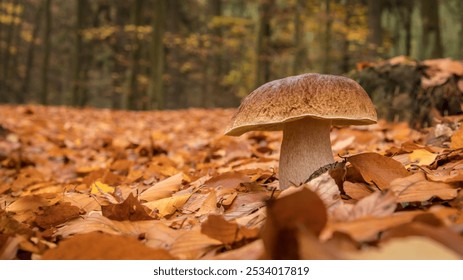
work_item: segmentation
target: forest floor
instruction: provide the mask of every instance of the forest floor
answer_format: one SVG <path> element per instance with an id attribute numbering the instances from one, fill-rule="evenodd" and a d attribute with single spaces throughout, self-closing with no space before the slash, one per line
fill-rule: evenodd
<path id="1" fill-rule="evenodd" d="M 463 259 L 463 191 L 463 131 L 460 127 L 461 116 L 441 118 L 435 127 L 415 131 L 406 124 L 381 121 L 374 125 L 362 127 L 333 128 L 331 134 L 333 153 L 340 164 L 304 185 L 281 191 L 278 187 L 278 162 L 281 137 L 280 132 L 252 132 L 239 137 L 224 136 L 223 132 L 234 111 L 221 109 L 195 109 L 155 112 L 136 112 L 33 106 L 0 106 L 0 259 L 293 259 Z"/>

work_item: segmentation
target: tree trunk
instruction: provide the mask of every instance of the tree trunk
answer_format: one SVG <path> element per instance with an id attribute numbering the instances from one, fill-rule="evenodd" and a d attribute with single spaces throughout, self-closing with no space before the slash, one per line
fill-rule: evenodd
<path id="1" fill-rule="evenodd" d="M 164 62 L 165 56 L 163 40 L 165 29 L 165 17 L 167 4 L 166 0 L 154 0 L 154 14 L 153 23 L 151 55 L 151 76 L 148 95 L 149 97 L 150 104 L 149 108 L 154 109 L 164 109 L 165 104 L 164 95 L 164 85 L 163 81 L 164 69 Z"/>
<path id="2" fill-rule="evenodd" d="M 349 54 L 350 41 L 346 33 L 344 37 L 342 42 L 343 46 L 341 65 L 341 70 L 343 73 L 347 73 L 351 70 L 350 63 L 350 52 Z M 346 26 L 350 26 L 352 15 L 353 6 L 352 8 L 351 5 L 351 0 L 347 0 L 345 3 L 345 8 L 346 12 L 344 20 L 344 25 Z"/>
<path id="3" fill-rule="evenodd" d="M 405 4 L 403 15 L 404 26 L 405 32 L 405 53 L 406 57 L 411 55 L 411 51 L 412 31 L 412 22 L 413 4 L 413 0 L 407 0 L 409 1 L 404 1 L 404 6 Z"/>
<path id="4" fill-rule="evenodd" d="M 295 50 L 294 55 L 292 66 L 292 74 L 294 75 L 301 74 L 304 70 L 306 68 L 307 58 L 308 57 L 307 52 L 306 44 L 304 42 L 304 23 L 302 19 L 302 14 L 304 14 L 306 8 L 304 0 L 297 0 L 295 4 L 294 25 L 294 38 L 293 36 Z"/>
<path id="5" fill-rule="evenodd" d="M 272 30 L 271 29 L 270 20 L 272 16 L 274 8 L 275 0 L 259 0 L 259 10 L 258 29 L 256 51 L 257 62 L 256 73 L 255 88 L 269 81 L 271 77 L 271 48 L 270 43 Z"/>
<path id="6" fill-rule="evenodd" d="M 382 45 L 382 39 L 383 35 L 381 23 L 381 18 L 383 5 L 382 0 L 368 0 L 368 12 L 367 12 L 369 32 L 368 37 L 369 48 L 371 57 L 378 54 L 377 48 Z"/>
<path id="7" fill-rule="evenodd" d="M 440 26 L 439 17 L 439 4 L 437 0 L 422 0 L 421 3 L 422 31 L 422 45 L 420 49 L 422 50 L 421 59 L 434 58 L 438 58 L 443 56 L 443 48 L 441 38 Z"/>
<path id="8" fill-rule="evenodd" d="M 141 108 L 141 102 L 142 98 L 139 96 L 137 84 L 137 77 L 139 70 L 139 62 L 141 50 L 141 46 L 140 41 L 137 30 L 135 30 L 132 45 L 130 60 L 130 66 L 128 78 L 128 86 L 126 96 L 127 99 L 126 102 L 127 109 L 131 109 L 133 110 Z M 132 16 L 132 23 L 135 27 L 139 27 L 141 24 L 141 13 L 143 2 L 143 0 L 135 0 L 135 5 L 133 5 Z"/>
<path id="9" fill-rule="evenodd" d="M 325 73 L 330 73 L 331 71 L 331 37 L 332 33 L 331 26 L 332 28 L 331 6 L 331 0 L 325 0 L 324 6 L 325 12 L 325 28 L 324 32 L 323 53 L 323 57 L 322 72 Z"/>
<path id="10" fill-rule="evenodd" d="M 203 100 L 202 105 L 205 107 L 224 106 L 227 102 L 228 97 L 224 95 L 221 84 L 221 79 L 223 75 L 223 38 L 221 26 L 213 26 L 208 32 L 212 42 L 212 48 L 210 48 L 211 57 L 207 62 L 207 69 L 206 76 L 204 80 L 206 84 L 206 94 L 203 94 Z M 222 14 L 222 5 L 221 0 L 208 0 L 208 19 L 209 23 L 214 17 L 220 17 Z"/>
<path id="11" fill-rule="evenodd" d="M 458 54 L 459 58 L 463 58 L 463 19 L 463 13 L 460 12 L 459 15 L 459 22 L 460 28 L 458 38 L 459 46 Z M 461 11 L 463 10 L 463 1 L 457 1 L 458 3 L 458 10 Z"/>
<path id="12" fill-rule="evenodd" d="M 40 8 L 36 12 L 34 28 L 33 29 L 31 41 L 28 48 L 26 60 L 24 80 L 23 79 L 21 90 L 21 95 L 18 95 L 17 103 L 21 103 L 25 102 L 29 93 L 29 88 L 31 80 L 31 71 L 33 66 L 35 50 L 35 46 L 36 40 L 38 36 L 38 32 L 40 28 L 41 22 L 41 17 L 43 10 L 43 5 L 40 5 Z"/>
<path id="13" fill-rule="evenodd" d="M 85 7 L 87 4 L 87 0 L 76 0 L 76 14 L 75 37 L 76 39 L 74 47 L 74 63 L 72 89 L 72 105 L 76 106 L 80 105 L 82 84 L 81 78 L 82 54 L 82 32 L 84 28 Z"/>
<path id="14" fill-rule="evenodd" d="M 48 70 L 49 66 L 50 46 L 50 42 L 51 20 L 51 0 L 45 0 L 45 4 L 44 8 L 45 12 L 44 19 L 45 21 L 43 43 L 44 45 L 44 54 L 42 64 L 41 83 L 40 100 L 42 104 L 47 105 L 48 103 Z"/>
<path id="15" fill-rule="evenodd" d="M 11 101 L 9 90 L 11 88 L 9 84 L 10 70 L 10 60 L 12 56 L 11 51 L 12 48 L 14 35 L 16 31 L 16 25 L 14 22 L 10 22 L 8 30 L 6 34 L 6 44 L 4 50 L 3 59 L 1 63 L 3 68 L 2 78 L 1 82 L 2 86 L 0 94 L 0 102 L 4 102 Z M 11 4 L 15 7 L 18 3 L 18 0 L 16 0 Z M 13 12 L 10 16 L 14 16 Z"/>

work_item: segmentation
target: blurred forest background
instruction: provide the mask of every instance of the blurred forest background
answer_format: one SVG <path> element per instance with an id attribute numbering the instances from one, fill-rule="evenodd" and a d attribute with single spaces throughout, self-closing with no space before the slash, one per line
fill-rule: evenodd
<path id="1" fill-rule="evenodd" d="M 373 61 L 403 55 L 418 59 L 446 57 L 460 60 L 463 56 L 463 1 L 457 0 L 187 0 L 0 0 L 0 103 L 32 103 L 56 105 L 89 106 L 138 110 L 196 107 L 236 107 L 241 98 L 258 86 L 270 80 L 307 72 L 346 74 L 353 70 L 360 61 Z"/>

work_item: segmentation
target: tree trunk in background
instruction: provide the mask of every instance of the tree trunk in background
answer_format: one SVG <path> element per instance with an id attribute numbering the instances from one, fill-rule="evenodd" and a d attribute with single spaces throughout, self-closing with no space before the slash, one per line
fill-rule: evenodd
<path id="1" fill-rule="evenodd" d="M 41 84 L 40 99 L 42 104 L 47 105 L 48 103 L 48 70 L 49 66 L 50 46 L 50 42 L 51 20 L 51 0 L 45 0 L 45 4 L 44 8 L 45 12 L 44 17 L 45 22 L 44 31 L 43 43 L 44 47 L 44 54 L 42 62 Z"/>
<path id="2" fill-rule="evenodd" d="M 347 33 L 344 36 L 342 44 L 343 44 L 342 52 L 341 69 L 342 72 L 345 73 L 349 72 L 351 70 L 350 61 L 350 51 L 349 53 L 350 43 L 351 43 Z M 352 5 L 351 0 L 346 0 L 345 3 L 345 8 L 346 12 L 344 20 L 344 25 L 346 26 L 350 26 L 352 15 L 353 7 L 350 5 Z"/>
<path id="3" fill-rule="evenodd" d="M 76 12 L 75 39 L 74 52 L 73 56 L 74 62 L 73 60 L 74 67 L 73 71 L 72 92 L 72 105 L 77 107 L 80 103 L 81 95 L 81 82 L 82 48 L 82 32 L 84 28 L 85 5 L 87 5 L 87 1 L 83 0 L 76 0 Z"/>
<path id="4" fill-rule="evenodd" d="M 460 59 L 463 59 L 463 13 L 461 12 L 459 14 L 459 22 L 460 28 L 458 37 L 459 47 L 458 55 Z M 463 1 L 459 1 L 461 0 L 457 1 L 458 5 L 458 10 L 462 12 L 463 8 Z"/>
<path id="5" fill-rule="evenodd" d="M 443 48 L 441 38 L 440 26 L 439 17 L 439 4 L 437 0 L 422 0 L 421 3 L 422 33 L 422 44 L 421 48 L 422 52 L 420 57 L 421 59 L 434 58 L 438 58 L 443 56 Z"/>
<path id="6" fill-rule="evenodd" d="M 211 39 L 211 45 L 214 47 L 210 47 L 211 58 L 207 62 L 207 70 L 205 79 L 206 83 L 206 94 L 203 94 L 203 100 L 202 105 L 205 107 L 224 106 L 228 99 L 224 94 L 221 84 L 221 79 L 223 75 L 223 49 L 222 26 L 213 26 L 212 29 L 209 28 L 208 32 Z M 214 17 L 220 17 L 222 14 L 222 5 L 221 0 L 208 0 L 208 22 L 212 21 Z"/>
<path id="7" fill-rule="evenodd" d="M 331 5 L 331 0 L 325 0 L 324 4 L 325 18 L 325 22 L 323 49 L 323 57 L 322 72 L 325 73 L 330 73 L 331 71 L 331 44 L 332 26 Z"/>
<path id="8" fill-rule="evenodd" d="M 29 93 L 29 88 L 31 81 L 31 71 L 33 66 L 35 50 L 35 43 L 38 36 L 38 32 L 40 28 L 41 22 L 41 17 L 43 10 L 43 5 L 40 5 L 40 8 L 37 10 L 34 22 L 35 22 L 33 29 L 31 41 L 28 48 L 26 60 L 25 71 L 24 77 L 21 88 L 22 95 L 18 95 L 17 103 L 21 103 L 25 102 Z"/>
<path id="9" fill-rule="evenodd" d="M 306 44 L 304 42 L 304 23 L 302 19 L 302 14 L 307 13 L 306 8 L 304 0 L 297 0 L 295 4 L 294 25 L 294 38 L 293 36 L 295 50 L 292 65 L 292 75 L 300 74 L 306 69 L 307 57 L 308 57 L 307 52 Z"/>
<path id="10" fill-rule="evenodd" d="M 269 81 L 271 77 L 271 48 L 270 44 L 271 36 L 271 31 L 270 20 L 273 15 L 273 11 L 275 2 L 274 0 L 259 0 L 259 8 L 258 31 L 257 36 L 256 55 L 257 61 L 256 74 L 256 78 L 255 82 L 257 87 Z"/>
<path id="11" fill-rule="evenodd" d="M 163 81 L 164 69 L 164 62 L 165 56 L 163 39 L 165 31 L 165 19 L 167 0 L 154 0 L 154 13 L 153 22 L 151 54 L 151 76 L 148 95 L 150 103 L 149 108 L 156 109 L 164 109 L 165 104 L 164 95 L 164 85 Z"/>
<path id="12" fill-rule="evenodd" d="M 0 94 L 0 101 L 4 102 L 11 101 L 11 87 L 9 83 L 10 71 L 10 60 L 12 56 L 11 50 L 12 48 L 14 35 L 16 31 L 16 25 L 14 22 L 10 22 L 8 30 L 6 34 L 6 44 L 4 50 L 4 52 L 1 63 L 3 68 L 2 82 L 2 86 Z M 18 4 L 18 0 L 12 1 L 12 5 L 16 6 Z M 10 16 L 14 16 L 11 13 Z"/>
<path id="13" fill-rule="evenodd" d="M 138 30 L 134 30 L 131 52 L 130 59 L 130 67 L 128 75 L 128 86 L 126 96 L 127 99 L 125 103 L 126 105 L 126 109 L 136 110 L 141 108 L 142 99 L 138 91 L 137 81 L 137 77 L 139 70 L 139 62 L 141 50 L 140 40 L 138 34 Z M 143 2 L 143 0 L 135 0 L 135 5 L 134 3 L 131 17 L 132 17 L 131 21 L 133 26 L 137 28 L 141 25 L 141 13 Z"/>
<path id="14" fill-rule="evenodd" d="M 20 22 L 17 27 L 14 36 L 13 43 L 13 47 L 16 51 L 13 57 L 11 62 L 10 69 L 11 73 L 9 78 L 12 83 L 10 87 L 13 95 L 10 100 L 14 102 L 15 101 L 24 99 L 24 93 L 19 90 L 20 86 L 13 86 L 19 84 L 20 79 L 20 75 L 19 70 L 20 66 L 18 60 L 20 56 L 19 51 L 21 49 L 21 44 L 24 40 L 21 39 L 21 33 L 24 32 L 23 28 L 26 21 L 26 17 L 24 11 L 21 15 Z"/>
<path id="15" fill-rule="evenodd" d="M 410 57 L 411 53 L 412 32 L 412 17 L 414 2 L 413 0 L 406 0 L 408 1 L 404 1 L 404 8 L 402 9 L 403 13 L 402 14 L 403 24 L 405 31 L 405 55 Z"/>
<path id="16" fill-rule="evenodd" d="M 369 27 L 368 41 L 369 45 L 368 46 L 370 54 L 373 57 L 379 53 L 377 48 L 382 46 L 383 32 L 382 33 L 381 19 L 383 4 L 383 0 L 368 0 L 367 5 L 368 10 L 367 14 L 368 20 L 368 29 Z"/>
<path id="17" fill-rule="evenodd" d="M 164 102 L 163 108 L 169 108 L 174 106 L 183 107 L 187 105 L 187 95 L 185 89 L 185 79 L 180 79 L 176 78 L 182 76 L 180 69 L 182 63 L 185 59 L 181 49 L 177 44 L 172 44 L 168 46 L 164 46 L 165 55 L 164 62 L 165 63 L 163 71 L 168 77 L 176 77 L 168 81 L 163 90 Z M 175 20 L 165 20 L 163 33 L 168 34 L 172 37 L 177 38 L 181 37 L 181 31 L 186 23 L 182 11 L 183 5 L 188 1 L 176 0 L 167 0 L 165 4 L 166 14 L 167 19 L 177 19 Z"/>

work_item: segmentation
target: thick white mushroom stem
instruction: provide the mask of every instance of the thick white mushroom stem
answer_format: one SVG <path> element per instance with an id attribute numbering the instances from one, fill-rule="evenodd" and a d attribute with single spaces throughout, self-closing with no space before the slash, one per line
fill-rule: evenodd
<path id="1" fill-rule="evenodd" d="M 297 121 L 286 123 L 283 130 L 283 139 L 280 152 L 279 171 L 279 183 L 282 190 L 294 185 L 297 186 L 306 181 L 312 173 L 321 167 L 334 162 L 330 140 L 330 133 L 331 121 L 318 119 L 302 119 Z"/>

